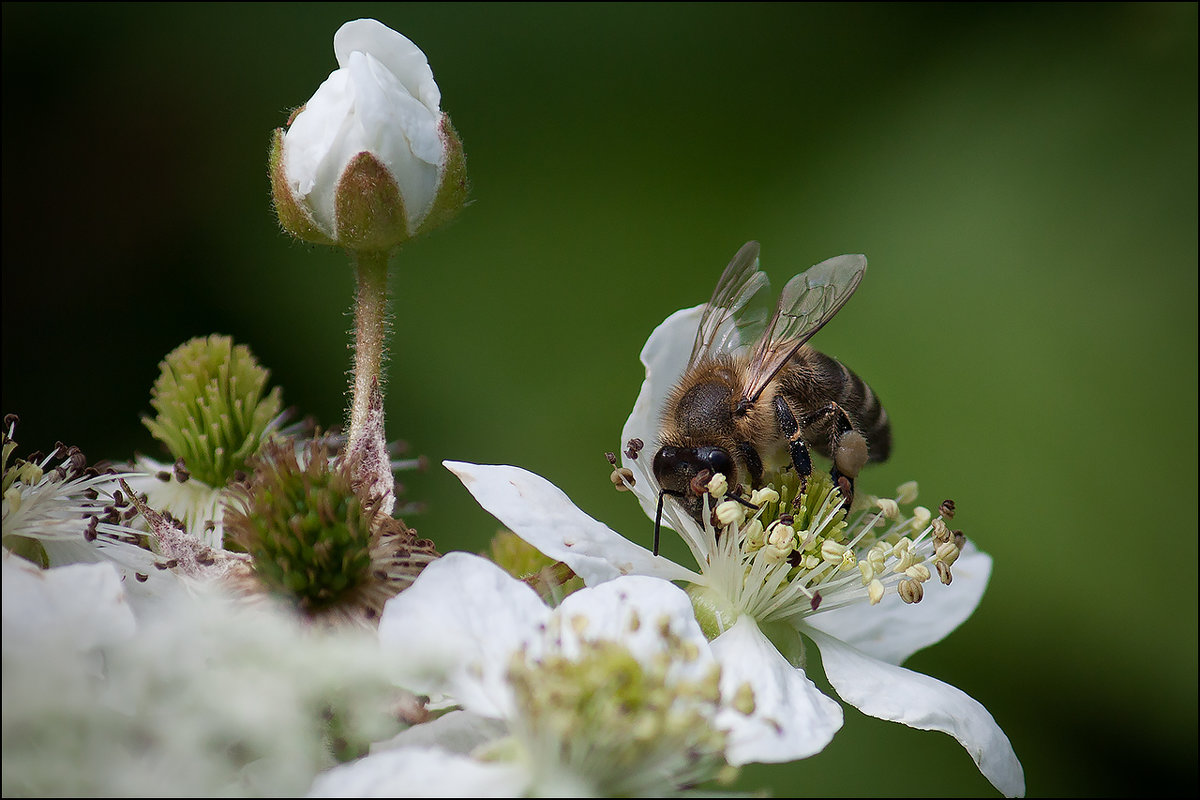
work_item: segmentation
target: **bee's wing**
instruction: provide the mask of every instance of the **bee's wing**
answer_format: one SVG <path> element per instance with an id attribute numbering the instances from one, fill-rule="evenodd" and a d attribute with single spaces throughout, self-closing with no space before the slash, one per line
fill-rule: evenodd
<path id="1" fill-rule="evenodd" d="M 754 327 L 762 325 L 763 317 L 746 311 L 747 302 L 770 282 L 765 273 L 758 270 L 759 243 L 751 241 L 741 248 L 723 272 L 711 298 L 704 309 L 688 365 L 693 367 L 707 355 L 736 348 L 743 343 L 755 340 Z"/>
<path id="2" fill-rule="evenodd" d="M 842 308 L 860 284 L 867 267 L 865 255 L 842 255 L 822 262 L 790 280 L 784 288 L 775 311 L 751 357 L 745 399 L 755 401 L 763 390 L 803 344 L 810 338 Z"/>

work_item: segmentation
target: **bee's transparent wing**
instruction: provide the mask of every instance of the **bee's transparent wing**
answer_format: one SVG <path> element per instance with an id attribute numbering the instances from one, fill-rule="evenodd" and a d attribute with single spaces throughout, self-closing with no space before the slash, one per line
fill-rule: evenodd
<path id="1" fill-rule="evenodd" d="M 766 273 L 758 270 L 759 243 L 751 241 L 741 248 L 724 271 L 703 313 L 688 365 L 693 366 L 710 354 L 732 350 L 747 342 L 755 341 L 764 321 L 764 315 L 745 308 L 750 300 L 769 283 Z"/>
<path id="2" fill-rule="evenodd" d="M 842 255 L 823 261 L 791 279 L 784 288 L 776 309 L 751 357 L 745 398 L 753 402 L 800 347 L 834 316 L 845 305 L 860 283 L 868 265 L 864 255 Z"/>

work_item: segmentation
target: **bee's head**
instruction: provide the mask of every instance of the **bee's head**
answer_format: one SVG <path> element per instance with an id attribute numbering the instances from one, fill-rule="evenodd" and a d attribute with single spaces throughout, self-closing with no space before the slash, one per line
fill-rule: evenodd
<path id="1" fill-rule="evenodd" d="M 659 449 L 653 460 L 653 471 L 664 494 L 674 497 L 693 518 L 702 523 L 704 489 L 699 483 L 706 483 L 714 474 L 722 473 L 731 486 L 737 484 L 736 467 L 729 453 L 725 448 L 717 446 L 684 447 L 668 445 Z"/>

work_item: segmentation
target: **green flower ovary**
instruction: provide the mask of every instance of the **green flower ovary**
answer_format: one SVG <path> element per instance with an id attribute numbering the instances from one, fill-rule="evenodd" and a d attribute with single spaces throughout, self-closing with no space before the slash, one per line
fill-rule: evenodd
<path id="1" fill-rule="evenodd" d="M 307 455 L 307 466 L 300 468 L 290 444 L 269 446 L 240 505 L 227 510 L 224 524 L 234 538 L 251 555 L 256 573 L 268 590 L 290 598 L 306 611 L 316 611 L 337 604 L 368 581 L 371 562 L 373 512 L 366 510 L 351 487 L 350 477 L 340 462 L 331 465 L 318 448 L 312 448 Z"/>
<path id="2" fill-rule="evenodd" d="M 155 418 L 143 417 L 143 421 L 153 436 L 164 444 L 175 459 L 182 459 L 191 475 L 211 486 L 222 487 L 248 464 L 282 407 L 279 387 L 264 395 L 269 372 L 260 366 L 245 345 L 234 345 L 231 337 L 215 335 L 190 340 L 169 353 L 160 365 L 160 374 L 153 386 L 151 404 L 158 414 Z"/>

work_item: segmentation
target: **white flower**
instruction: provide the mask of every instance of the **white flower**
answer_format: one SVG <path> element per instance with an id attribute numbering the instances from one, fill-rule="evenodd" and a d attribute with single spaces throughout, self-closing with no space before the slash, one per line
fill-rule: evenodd
<path id="1" fill-rule="evenodd" d="M 161 561 L 146 547 L 151 537 L 146 532 L 131 525 L 136 512 L 120 489 L 119 480 L 136 478 L 136 473 L 101 473 L 87 466 L 85 456 L 77 449 L 59 445 L 47 455 L 28 461 L 14 458 L 16 445 L 13 439 L 15 419 L 10 417 L 2 433 L 4 452 L 3 534 L 6 546 L 11 547 L 20 539 L 36 541 L 44 552 L 46 562 L 55 566 L 83 562 L 111 561 L 119 567 L 123 576 L 133 582 L 144 582 L 159 571 L 154 566 Z"/>
<path id="2" fill-rule="evenodd" d="M 306 239 L 289 220 L 283 204 L 294 203 L 325 238 L 348 246 L 364 238 L 375 245 L 395 244 L 420 232 L 454 192 L 465 193 L 461 145 L 440 106 L 441 94 L 423 52 L 410 40 L 373 19 L 362 19 L 345 23 L 334 36 L 334 49 L 339 65 L 294 118 L 281 141 L 282 180 L 287 192 L 281 191 L 279 170 L 273 170 L 277 208 L 286 228 Z M 391 230 L 396 211 L 401 213 L 401 230 Z M 360 157 L 369 154 L 371 165 L 365 168 Z M 354 195 L 365 191 L 372 199 Z M 455 196 L 459 207 L 464 197 Z"/>
<path id="3" fill-rule="evenodd" d="M 330 720 L 336 723 L 335 733 L 354 732 L 357 746 L 394 734 L 399 726 L 388 715 L 401 695 L 394 689 L 376 639 L 360 631 L 325 631 L 301 626 L 289 615 L 264 605 L 253 609 L 233 604 L 216 594 L 176 592 L 161 598 L 135 620 L 113 564 L 74 565 L 44 570 L 5 552 L 3 560 L 3 795 L 8 796 L 142 796 L 295 795 L 305 790 L 320 769 L 332 766 Z"/>
<path id="4" fill-rule="evenodd" d="M 394 650 L 401 681 L 415 690 L 451 696 L 463 709 L 410 729 L 362 761 L 334 769 L 315 783 L 313 794 L 394 796 L 398 794 L 651 796 L 671 793 L 728 772 L 727 764 L 791 760 L 798 755 L 797 741 L 809 718 L 805 709 L 781 707 L 775 698 L 758 693 L 762 663 L 718 665 L 682 591 L 667 582 L 639 576 L 624 577 L 570 594 L 557 609 L 549 609 L 530 588 L 488 561 L 465 553 L 451 553 L 428 567 L 411 587 L 388 603 L 380 625 L 380 638 Z M 415 783 L 410 771 L 416 767 L 430 780 Z"/>
<path id="5" fill-rule="evenodd" d="M 680 533 L 699 565 L 696 572 L 653 554 L 581 512 L 564 493 L 543 479 L 519 468 L 446 462 L 486 510 L 549 557 L 566 562 L 590 587 L 630 573 L 685 581 L 717 657 L 724 663 L 757 663 L 756 693 L 764 697 L 769 691 L 806 700 L 811 754 L 820 750 L 842 724 L 840 707 L 820 694 L 804 673 L 803 634 L 818 646 L 827 679 L 842 698 L 867 714 L 922 729 L 948 732 L 965 747 L 984 775 L 1005 795 L 1024 794 L 1024 774 L 1008 740 L 986 709 L 959 689 L 898 666 L 911 654 L 944 638 L 975 611 L 990 575 L 991 558 L 951 535 L 940 518 L 931 522 L 923 508 L 910 518 L 892 519 L 882 511 L 841 522 L 838 496 L 828 494 L 829 481 L 810 480 L 812 491 L 793 537 L 764 534 L 759 517 L 782 501 L 770 500 L 739 529 L 736 524 L 719 532 L 666 503 L 663 523 Z M 654 443 L 659 409 L 686 365 L 703 307 L 676 312 L 654 331 L 641 354 L 647 375 L 621 439 Z M 633 489 L 650 518 L 655 518 L 659 489 L 649 465 L 654 450 L 650 444 L 639 459 L 625 455 L 624 466 L 634 474 Z M 936 574 L 953 587 L 928 579 Z"/>

